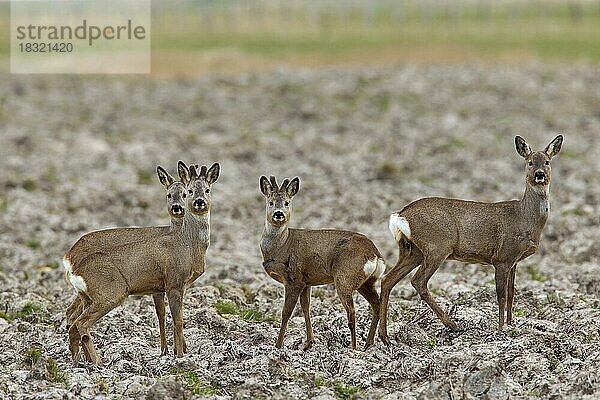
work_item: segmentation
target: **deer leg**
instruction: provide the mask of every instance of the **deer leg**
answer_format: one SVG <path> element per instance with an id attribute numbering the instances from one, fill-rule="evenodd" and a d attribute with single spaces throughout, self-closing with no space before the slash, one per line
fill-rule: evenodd
<path id="1" fill-rule="evenodd" d="M 81 344 L 85 354 L 89 361 L 95 364 L 101 364 L 102 362 L 96 351 L 90 332 L 90 328 L 103 316 L 122 302 L 122 298 L 108 303 L 92 302 L 76 320 L 73 326 L 79 333 L 81 340 Z"/>
<path id="2" fill-rule="evenodd" d="M 294 308 L 303 289 L 302 287 L 292 286 L 285 286 L 285 296 L 284 303 L 282 311 L 282 319 L 279 333 L 278 338 L 276 344 L 276 348 L 282 348 L 283 344 L 284 335 L 286 330 L 289 319 L 291 316 Z"/>
<path id="3" fill-rule="evenodd" d="M 506 308 L 507 292 L 508 282 L 510 273 L 510 269 L 503 264 L 495 266 L 495 274 L 496 288 L 497 298 L 499 309 L 498 329 L 502 330 L 504 326 L 505 306 Z"/>
<path id="4" fill-rule="evenodd" d="M 199 276 L 201 276 L 204 271 L 200 272 L 194 271 L 191 276 L 186 282 L 186 287 L 190 287 L 195 281 Z"/>
<path id="5" fill-rule="evenodd" d="M 358 292 L 368 301 L 371 307 L 372 311 L 372 318 L 370 327 L 366 343 L 364 349 L 365 350 L 369 347 L 374 344 L 374 340 L 380 316 L 380 300 L 374 285 L 376 281 L 375 279 L 368 279 L 362 286 L 358 288 Z"/>
<path id="6" fill-rule="evenodd" d="M 168 351 L 168 347 L 166 338 L 165 327 L 165 302 L 164 293 L 154 294 L 153 298 L 155 309 L 157 315 L 159 326 L 160 336 L 161 352 L 161 356 L 167 355 Z"/>
<path id="7" fill-rule="evenodd" d="M 411 254 L 399 259 L 397 264 L 383 278 L 381 284 L 380 307 L 379 336 L 384 344 L 389 345 L 390 341 L 387 332 L 387 318 L 389 298 L 391 292 L 394 286 L 402 279 L 422 262 L 422 256 L 420 251 L 413 246 Z"/>
<path id="8" fill-rule="evenodd" d="M 454 321 L 452 321 L 445 311 L 437 304 L 431 295 L 427 287 L 427 284 L 429 280 L 445 259 L 447 255 L 443 257 L 429 255 L 424 257 L 424 260 L 422 265 L 417 271 L 411 281 L 412 286 L 416 289 L 422 300 L 426 302 L 445 326 L 455 331 L 459 329 Z"/>
<path id="9" fill-rule="evenodd" d="M 511 268 L 509 275 L 507 290 L 507 314 L 506 321 L 507 325 L 512 325 L 512 313 L 514 298 L 515 290 L 515 286 L 516 265 Z"/>
<path id="10" fill-rule="evenodd" d="M 79 316 L 83 310 L 83 303 L 79 296 L 80 295 L 76 295 L 71 304 L 67 307 L 66 312 L 66 319 L 67 317 L 66 326 L 66 330 L 69 331 L 73 323 Z"/>
<path id="11" fill-rule="evenodd" d="M 347 313 L 348 322 L 348 326 L 350 330 L 351 336 L 351 347 L 354 351 L 356 347 L 356 340 L 355 317 L 355 309 L 351 290 L 346 289 L 341 285 L 336 282 L 336 288 L 340 299 Z"/>
<path id="12" fill-rule="evenodd" d="M 74 366 L 77 366 L 79 361 L 81 337 L 78 330 L 74 325 L 75 321 L 80 317 L 84 310 L 91 305 L 91 301 L 88 296 L 83 293 L 78 293 L 76 297 L 68 308 L 66 313 L 67 315 L 67 329 L 69 336 L 69 348 L 71 353 Z M 84 355 L 87 361 L 92 363 L 91 357 L 85 348 L 84 350 Z"/>
<path id="13" fill-rule="evenodd" d="M 81 338 L 77 329 L 74 325 L 71 325 L 68 331 L 69 337 L 69 349 L 71 354 L 73 365 L 74 367 L 78 366 L 80 353 L 80 344 Z"/>
<path id="14" fill-rule="evenodd" d="M 183 313 L 182 309 L 183 289 L 170 289 L 167 294 L 169 306 L 173 322 L 173 326 L 174 340 L 173 338 L 174 353 L 178 358 L 183 356 L 184 352 L 185 342 L 183 336 Z"/>
<path id="15" fill-rule="evenodd" d="M 301 306 L 304 316 L 306 328 L 306 333 L 307 337 L 305 347 L 304 345 L 304 350 L 307 350 L 311 348 L 314 341 L 313 336 L 313 332 L 311 323 L 310 318 L 310 305 L 311 287 L 307 285 L 302 291 L 300 297 L 300 302 Z"/>

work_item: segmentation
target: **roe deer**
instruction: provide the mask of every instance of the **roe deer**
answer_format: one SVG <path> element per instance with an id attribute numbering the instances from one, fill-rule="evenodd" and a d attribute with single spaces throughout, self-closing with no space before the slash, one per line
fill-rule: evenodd
<path id="1" fill-rule="evenodd" d="M 456 331 L 457 326 L 432 298 L 427 287 L 428 281 L 444 260 L 449 259 L 471 263 L 490 264 L 494 266 L 497 298 L 499 309 L 498 327 L 503 329 L 506 308 L 506 324 L 512 324 L 512 308 L 514 297 L 514 282 L 517 263 L 536 252 L 542 230 L 547 220 L 549 209 L 548 195 L 551 176 L 550 160 L 559 153 L 564 137 L 558 134 L 543 151 L 533 152 L 522 137 L 515 136 L 516 151 L 525 159 L 525 191 L 521 200 L 517 200 L 489 203 L 443 198 L 425 198 L 417 200 L 390 216 L 389 227 L 399 247 L 399 258 L 397 264 L 383 277 L 381 287 L 381 317 L 379 333 L 384 343 L 389 344 L 387 332 L 387 309 L 391 290 L 399 281 L 416 267 L 421 265 L 411 281 L 412 285 L 445 326 Z"/>
<path id="2" fill-rule="evenodd" d="M 294 229 L 287 227 L 292 213 L 291 201 L 299 189 L 299 178 L 287 179 L 278 187 L 274 175 L 268 179 L 261 175 L 260 182 L 260 190 L 266 198 L 266 221 L 260 245 L 264 261 L 263 265 L 268 275 L 284 285 L 285 293 L 281 325 L 276 345 L 277 349 L 282 347 L 288 321 L 299 298 L 305 321 L 307 339 L 305 350 L 313 345 L 313 333 L 309 314 L 311 286 L 334 283 L 341 301 L 347 313 L 352 349 L 356 348 L 355 315 L 353 292 L 357 290 L 369 303 L 372 309 L 372 320 L 365 348 L 373 344 L 379 317 L 379 297 L 374 285 L 385 270 L 385 263 L 380 253 L 371 240 L 359 233 L 334 229 L 322 230 Z"/>
<path id="3" fill-rule="evenodd" d="M 182 300 L 185 288 L 204 271 L 204 254 L 206 250 L 207 225 L 210 202 L 206 190 L 218 177 L 220 167 L 216 164 L 206 173 L 207 169 L 203 166 L 204 178 L 198 174 L 195 167 L 187 168 L 181 161 L 177 167 L 183 180 L 187 185 L 186 190 L 191 196 L 187 196 L 187 209 L 180 227 L 155 236 L 143 231 L 129 242 L 117 240 L 119 244 L 111 246 L 105 251 L 95 250 L 87 254 L 67 253 L 64 262 L 71 282 L 83 303 L 83 312 L 75 320 L 69 330 L 70 350 L 76 364 L 79 357 L 80 342 L 87 360 L 97 364 L 101 362 L 97 354 L 90 335 L 90 328 L 101 317 L 124 301 L 129 295 L 140 294 L 166 294 L 168 299 L 174 326 L 174 353 L 181 358 L 186 348 L 183 332 Z M 165 179 L 170 186 L 175 183 L 173 178 L 169 176 Z M 197 194 L 197 188 L 202 188 L 202 195 Z M 115 229 L 114 233 L 117 237 L 121 231 Z M 133 233 L 128 230 L 125 235 Z"/>
<path id="4" fill-rule="evenodd" d="M 193 243 L 196 248 L 196 259 L 192 267 L 192 273 L 186 282 L 186 286 L 190 286 L 205 270 L 205 254 L 210 244 L 210 214 L 212 202 L 211 201 L 211 187 L 217 180 L 220 174 L 220 163 L 215 163 L 209 168 L 204 165 L 198 169 L 198 166 L 190 165 L 189 169 L 182 161 L 178 161 L 178 171 L 181 181 L 185 183 L 188 191 L 188 200 L 187 209 L 194 217 L 197 229 L 196 233 L 198 234 Z"/>
<path id="5" fill-rule="evenodd" d="M 131 243 L 142 238 L 155 238 L 181 228 L 182 221 L 185 211 L 184 206 L 187 193 L 185 185 L 178 182 L 174 182 L 171 177 L 162 167 L 158 166 L 157 173 L 160 181 L 167 191 L 166 200 L 167 208 L 170 218 L 170 226 L 111 228 L 90 232 L 82 236 L 71 248 L 63 260 L 64 265 L 67 269 L 67 280 L 69 277 L 71 265 L 77 265 L 82 259 L 95 252 L 109 251 L 112 246 L 123 245 Z M 161 348 L 161 355 L 166 355 L 168 351 L 165 330 L 165 310 L 164 293 L 152 295 L 159 325 Z M 82 313 L 83 303 L 80 296 L 76 294 L 75 298 L 66 311 L 67 321 L 66 328 L 68 332 L 75 319 Z"/>

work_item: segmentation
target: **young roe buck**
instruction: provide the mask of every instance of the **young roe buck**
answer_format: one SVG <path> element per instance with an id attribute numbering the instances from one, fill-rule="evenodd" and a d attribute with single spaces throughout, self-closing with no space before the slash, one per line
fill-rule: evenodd
<path id="1" fill-rule="evenodd" d="M 381 287 L 381 317 L 379 333 L 385 344 L 389 343 L 387 332 L 387 311 L 391 289 L 405 276 L 421 264 L 411 282 L 420 296 L 430 307 L 445 326 L 456 331 L 457 326 L 433 299 L 427 288 L 428 281 L 444 260 L 449 259 L 471 263 L 490 264 L 494 266 L 497 298 L 499 309 L 498 329 L 504 327 L 505 309 L 507 325 L 512 323 L 512 308 L 514 297 L 514 282 L 517 263 L 536 252 L 542 230 L 547 220 L 549 209 L 549 186 L 551 178 L 550 160 L 559 153 L 564 137 L 558 134 L 543 151 L 533 151 L 521 136 L 515 136 L 515 143 L 518 154 L 525 158 L 525 190 L 522 198 L 517 200 L 489 203 L 443 198 L 425 198 L 417 200 L 390 216 L 389 227 L 399 247 L 399 258 L 397 264 L 383 277 Z"/>
<path id="2" fill-rule="evenodd" d="M 285 179 L 279 188 L 273 175 L 268 179 L 261 175 L 260 182 L 260 190 L 266 198 L 266 221 L 260 245 L 264 261 L 263 265 L 268 275 L 285 286 L 285 298 L 282 313 L 282 320 L 276 347 L 281 349 L 288 321 L 299 298 L 305 320 L 307 340 L 305 350 L 313 345 L 313 333 L 309 314 L 311 286 L 334 283 L 340 299 L 347 313 L 348 325 L 350 329 L 352 349 L 356 348 L 355 315 L 353 294 L 356 290 L 368 301 L 372 309 L 372 320 L 365 348 L 373 344 L 378 322 L 380 302 L 375 284 L 385 270 L 385 263 L 380 253 L 371 240 L 359 233 L 349 231 L 329 229 L 317 230 L 288 228 L 292 212 L 291 201 L 298 191 L 300 182 L 298 176 L 291 180 Z"/>
<path id="3" fill-rule="evenodd" d="M 68 253 L 63 260 L 71 283 L 75 288 L 83 304 L 83 312 L 74 321 L 69 330 L 70 348 L 74 363 L 78 362 L 80 343 L 87 359 L 96 364 L 101 363 L 90 336 L 90 328 L 96 321 L 112 309 L 119 305 L 130 295 L 153 294 L 166 294 L 168 299 L 174 326 L 174 350 L 178 358 L 182 356 L 186 347 L 183 334 L 182 300 L 185 288 L 204 272 L 204 254 L 208 245 L 209 232 L 207 228 L 210 208 L 210 187 L 218 177 L 220 169 L 218 163 L 209 169 L 203 166 L 199 174 L 194 166 L 188 168 L 180 161 L 178 167 L 181 180 L 186 184 L 187 202 L 182 224 L 178 229 L 171 230 L 167 233 L 155 236 L 146 232 L 141 232 L 129 242 L 117 240 L 119 244 L 111 246 L 104 251 L 94 250 L 85 255 Z M 169 186 L 176 183 L 171 176 L 165 178 Z M 115 234 L 119 235 L 120 231 L 116 229 Z M 80 262 L 74 263 L 74 258 Z"/>
<path id="4" fill-rule="evenodd" d="M 172 178 L 162 167 L 158 166 L 157 173 L 160 181 L 167 190 L 167 208 L 170 218 L 170 226 L 110 228 L 91 232 L 84 235 L 73 245 L 63 260 L 64 265 L 67 269 L 67 278 L 69 278 L 71 265 L 77 265 L 84 258 L 95 252 L 109 251 L 112 246 L 125 245 L 144 238 L 155 238 L 181 228 L 185 211 L 184 207 L 187 190 L 185 185 L 180 182 L 174 182 Z M 165 329 L 165 310 L 164 293 L 152 295 L 159 325 L 161 348 L 161 355 L 166 355 L 168 351 Z M 66 310 L 67 322 L 66 327 L 68 332 L 75 320 L 83 310 L 83 302 L 78 294 Z"/>

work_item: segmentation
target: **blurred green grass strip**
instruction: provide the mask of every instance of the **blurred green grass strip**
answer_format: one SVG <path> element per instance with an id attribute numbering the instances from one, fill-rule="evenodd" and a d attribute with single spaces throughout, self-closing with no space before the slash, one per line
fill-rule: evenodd
<path id="1" fill-rule="evenodd" d="M 294 56 L 307 57 L 313 55 L 344 60 L 362 52 L 431 52 L 463 50 L 466 54 L 485 60 L 499 55 L 520 57 L 524 55 L 546 61 L 569 62 L 576 60 L 595 62 L 600 61 L 600 0 L 574 0 L 567 2 L 552 0 L 543 1 L 505 0 L 501 1 L 481 0 L 429 0 L 425 1 L 407 0 L 322 0 L 309 2 L 298 0 L 198 0 L 156 1 L 152 3 L 152 48 L 156 58 L 162 53 L 174 52 L 188 54 L 218 51 L 230 51 L 271 60 Z M 0 20 L 0 55 L 9 56 L 9 17 Z M 9 15 L 9 2 L 0 2 L 0 14 Z"/>
<path id="2" fill-rule="evenodd" d="M 421 47 L 432 45 L 445 45 L 463 47 L 484 57 L 499 53 L 526 53 L 546 60 L 571 61 L 575 57 L 597 62 L 600 58 L 600 1 L 500 1 L 381 1 L 318 1 L 312 2 L 284 1 L 182 1 L 175 6 L 164 1 L 153 9 L 153 50 L 201 51 L 224 49 L 234 49 L 252 55 L 268 56 L 303 54 L 340 53 L 363 49 Z"/>

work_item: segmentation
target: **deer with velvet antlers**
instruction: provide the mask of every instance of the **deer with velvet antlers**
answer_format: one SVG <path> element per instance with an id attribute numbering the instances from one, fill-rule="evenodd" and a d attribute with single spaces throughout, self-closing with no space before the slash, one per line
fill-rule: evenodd
<path id="1" fill-rule="evenodd" d="M 279 187 L 274 176 L 268 179 L 264 175 L 260 179 L 260 189 L 266 200 L 266 221 L 260 245 L 264 261 L 263 265 L 268 275 L 284 285 L 285 295 L 281 325 L 276 345 L 277 349 L 282 347 L 288 321 L 299 299 L 305 320 L 307 337 L 305 350 L 313 345 L 313 334 L 309 312 L 311 292 L 312 286 L 334 283 L 339 297 L 347 313 L 352 349 L 356 348 L 355 311 L 353 294 L 356 290 L 368 301 L 372 309 L 372 320 L 365 348 L 373 344 L 379 317 L 379 297 L 374 285 L 385 270 L 384 260 L 372 241 L 362 234 L 349 231 L 329 229 L 314 230 L 310 229 L 295 229 L 288 226 L 292 212 L 292 198 L 298 193 L 300 181 L 298 177 L 291 180 L 285 179 Z"/>
<path id="2" fill-rule="evenodd" d="M 97 320 L 119 305 L 130 295 L 153 294 L 161 333 L 161 353 L 166 353 L 166 340 L 164 332 L 164 320 L 165 316 L 164 295 L 168 298 L 173 324 L 174 338 L 173 343 L 175 355 L 180 358 L 187 349 L 183 335 L 183 297 L 185 289 L 204 272 L 204 256 L 209 243 L 210 186 L 218 179 L 220 168 L 218 163 L 208 169 L 204 166 L 198 171 L 196 166 L 187 167 L 181 160 L 178 167 L 181 182 L 176 181 L 161 166 L 156 169 L 161 182 L 167 190 L 167 202 L 172 220 L 171 227 L 119 228 L 92 232 L 85 235 L 69 250 L 63 259 L 67 277 L 78 295 L 67 310 L 67 323 L 69 334 L 69 346 L 74 364 L 78 363 L 81 347 L 87 360 L 96 364 L 102 363 L 92 341 L 90 330 Z"/>

